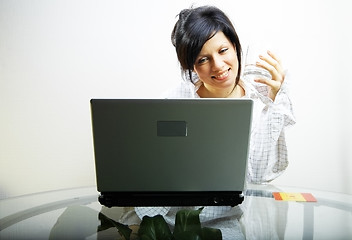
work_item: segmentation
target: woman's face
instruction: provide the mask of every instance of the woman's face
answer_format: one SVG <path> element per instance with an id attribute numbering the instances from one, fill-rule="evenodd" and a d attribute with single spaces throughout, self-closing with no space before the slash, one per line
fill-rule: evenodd
<path id="1" fill-rule="evenodd" d="M 232 91 L 234 87 L 238 71 L 238 61 L 235 48 L 232 42 L 230 42 L 223 32 L 218 32 L 204 44 L 196 60 L 194 67 L 195 71 L 207 90 L 216 93 L 214 92 Z"/>

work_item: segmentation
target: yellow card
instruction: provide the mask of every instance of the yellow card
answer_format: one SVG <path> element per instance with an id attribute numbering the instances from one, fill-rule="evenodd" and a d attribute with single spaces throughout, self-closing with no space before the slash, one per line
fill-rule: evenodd
<path id="1" fill-rule="evenodd" d="M 277 192 L 273 192 L 273 197 L 274 195 L 275 200 L 288 201 L 292 201 L 309 202 L 315 202 L 317 201 L 313 195 L 309 193 L 293 193 Z"/>
<path id="2" fill-rule="evenodd" d="M 281 197 L 283 201 L 307 201 L 303 198 L 302 194 L 298 193 L 280 193 Z"/>

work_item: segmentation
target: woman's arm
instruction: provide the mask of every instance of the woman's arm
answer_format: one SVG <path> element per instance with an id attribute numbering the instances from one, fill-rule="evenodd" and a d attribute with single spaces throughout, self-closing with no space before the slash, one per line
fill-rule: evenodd
<path id="1" fill-rule="evenodd" d="M 288 88 L 289 76 L 285 74 L 285 82 L 282 82 L 279 90 L 276 94 L 273 102 L 269 96 L 269 91 L 265 87 L 258 90 L 253 88 L 254 87 L 247 89 L 252 92 L 248 96 L 254 100 L 254 111 L 248 165 L 248 171 L 247 176 L 249 182 L 259 183 L 268 182 L 281 175 L 288 165 L 287 147 L 285 137 L 285 128 L 294 124 L 295 124 L 295 120 L 291 101 L 288 94 Z"/>

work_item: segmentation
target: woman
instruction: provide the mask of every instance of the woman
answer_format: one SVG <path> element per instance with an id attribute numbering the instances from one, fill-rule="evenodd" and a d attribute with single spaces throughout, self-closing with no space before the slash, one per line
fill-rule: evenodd
<path id="1" fill-rule="evenodd" d="M 280 175 L 286 168 L 288 164 L 284 128 L 295 123 L 290 100 L 287 94 L 287 77 L 278 58 L 272 53 L 268 51 L 268 56 L 261 56 L 257 66 L 267 69 L 272 76 L 272 80 L 258 79 L 254 80 L 265 85 L 258 87 L 240 79 L 241 67 L 241 47 L 239 39 L 232 24 L 226 15 L 216 7 L 206 6 L 192 9 L 186 9 L 180 12 L 178 20 L 172 32 L 172 42 L 176 49 L 178 59 L 186 79 L 177 87 L 166 94 L 166 98 L 251 98 L 254 102 L 254 107 L 248 168 L 247 181 L 254 183 L 265 183 L 271 181 Z M 205 207 L 199 216 L 202 222 L 218 218 L 232 220 L 222 229 L 223 233 L 228 230 L 230 236 L 241 234 L 236 222 L 240 212 L 239 208 L 223 207 Z M 158 214 L 164 215 L 165 219 L 172 225 L 176 212 L 180 209 L 167 207 L 149 208 L 135 208 L 137 215 L 141 218 L 145 215 L 152 216 Z"/>
<path id="2" fill-rule="evenodd" d="M 176 49 L 178 59 L 185 76 L 186 80 L 167 94 L 167 98 L 251 98 L 254 102 L 254 107 L 248 167 L 247 181 L 254 183 L 265 183 L 271 181 L 283 173 L 288 164 L 284 128 L 295 123 L 293 115 L 291 102 L 287 94 L 287 78 L 280 61 L 272 52 L 268 51 L 268 55 L 260 55 L 257 63 L 258 67 L 264 68 L 270 72 L 272 79 L 258 79 L 254 81 L 265 85 L 254 85 L 240 79 L 241 69 L 241 45 L 236 32 L 231 22 L 225 14 L 216 7 L 205 6 L 192 9 L 185 9 L 179 14 L 179 18 L 172 32 L 172 42 Z"/>

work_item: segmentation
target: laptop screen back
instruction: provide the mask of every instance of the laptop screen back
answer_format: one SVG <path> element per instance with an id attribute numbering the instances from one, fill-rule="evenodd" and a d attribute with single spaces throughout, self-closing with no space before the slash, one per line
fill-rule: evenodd
<path id="1" fill-rule="evenodd" d="M 243 191 L 245 180 L 249 141 L 252 106 L 252 101 L 243 99 L 92 99 L 91 103 L 94 143 L 97 184 L 98 192 L 186 192 L 219 191 Z"/>

